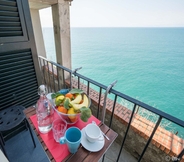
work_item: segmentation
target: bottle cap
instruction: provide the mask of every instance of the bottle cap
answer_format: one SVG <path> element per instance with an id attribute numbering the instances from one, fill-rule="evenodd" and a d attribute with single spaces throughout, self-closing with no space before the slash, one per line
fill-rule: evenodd
<path id="1" fill-rule="evenodd" d="M 47 91 L 46 86 L 44 85 L 40 85 L 38 89 L 38 94 L 41 95 L 46 95 Z"/>

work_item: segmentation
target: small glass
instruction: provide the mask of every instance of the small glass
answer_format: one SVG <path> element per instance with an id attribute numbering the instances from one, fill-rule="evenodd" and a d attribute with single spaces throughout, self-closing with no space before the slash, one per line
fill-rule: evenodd
<path id="1" fill-rule="evenodd" d="M 67 128 L 67 124 L 66 121 L 60 118 L 56 119 L 55 119 L 52 124 L 52 126 L 53 136 L 56 142 L 59 142 L 59 139 L 64 136 L 65 132 Z"/>

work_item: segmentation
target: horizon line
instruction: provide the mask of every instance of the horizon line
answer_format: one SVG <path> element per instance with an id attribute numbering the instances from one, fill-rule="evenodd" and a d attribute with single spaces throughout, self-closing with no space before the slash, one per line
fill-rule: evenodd
<path id="1" fill-rule="evenodd" d="M 137 26 L 138 27 L 97 27 L 99 26 L 95 27 L 84 27 L 80 26 L 82 27 L 69 27 L 72 28 L 184 28 L 184 26 L 175 26 L 171 27 L 169 26 L 165 26 L 161 27 L 163 26 L 159 27 L 154 26 L 150 27 L 147 26 L 143 27 L 139 26 L 141 27 Z M 53 28 L 53 26 L 44 26 L 42 27 L 49 28 Z"/>

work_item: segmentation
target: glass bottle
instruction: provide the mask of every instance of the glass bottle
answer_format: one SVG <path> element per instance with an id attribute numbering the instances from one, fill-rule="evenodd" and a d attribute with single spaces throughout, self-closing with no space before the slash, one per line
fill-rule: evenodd
<path id="1" fill-rule="evenodd" d="M 36 111 L 38 126 L 39 131 L 42 133 L 48 133 L 52 128 L 52 123 L 53 119 L 54 111 L 50 102 L 47 98 L 46 95 L 47 91 L 45 85 L 40 85 L 40 87 L 38 89 L 38 93 L 40 96 L 39 100 L 37 102 L 36 107 Z"/>

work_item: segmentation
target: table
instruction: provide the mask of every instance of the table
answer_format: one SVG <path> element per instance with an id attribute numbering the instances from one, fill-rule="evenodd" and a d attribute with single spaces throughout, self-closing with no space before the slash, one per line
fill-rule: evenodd
<path id="1" fill-rule="evenodd" d="M 110 140 L 107 140 L 105 137 L 105 144 L 103 148 L 100 151 L 96 152 L 91 152 L 82 147 L 82 144 L 79 148 L 76 154 L 70 154 L 64 158 L 63 162 L 67 161 L 68 162 L 74 162 L 72 161 L 78 162 L 82 162 L 80 161 L 86 162 L 90 162 L 99 161 L 100 159 L 106 152 L 117 137 L 117 133 L 115 132 L 107 126 L 105 124 L 101 123 L 100 122 L 99 126 L 101 130 L 102 131 L 108 136 Z M 36 114 L 36 110 L 34 107 L 30 107 L 26 109 L 25 108 L 24 112 L 29 122 L 36 134 L 43 147 L 44 150 L 48 156 L 51 162 L 56 162 L 56 161 L 49 150 L 49 149 L 44 142 L 40 135 L 40 133 L 34 125 L 30 119 L 30 117 Z"/>

